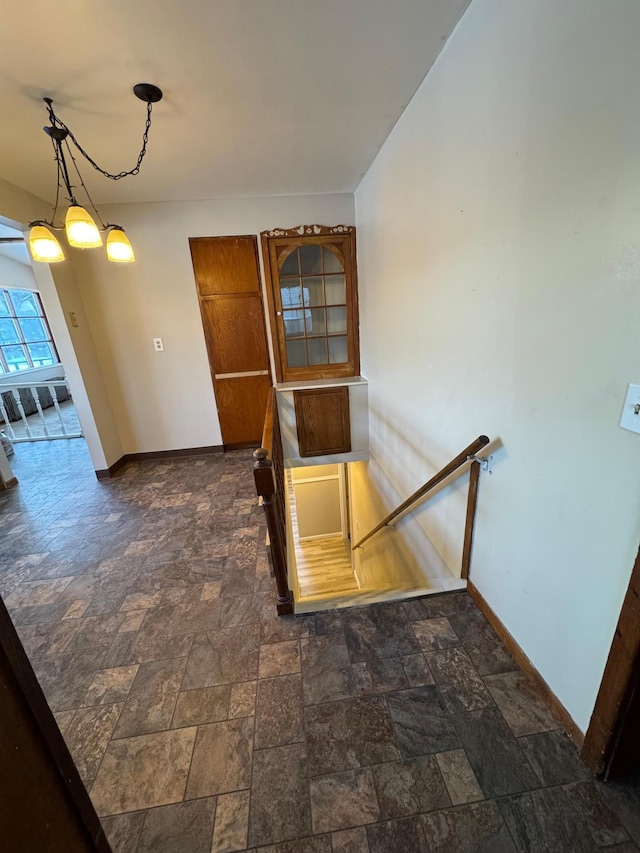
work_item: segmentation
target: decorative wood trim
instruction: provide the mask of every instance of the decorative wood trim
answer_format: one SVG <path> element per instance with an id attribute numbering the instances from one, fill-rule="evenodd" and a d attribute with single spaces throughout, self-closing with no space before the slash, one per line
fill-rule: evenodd
<path id="1" fill-rule="evenodd" d="M 472 462 L 470 469 L 469 485 L 464 538 L 463 551 L 461 569 L 461 579 L 467 579 L 469 575 L 471 559 L 476 510 L 480 471 L 481 465 L 477 460 Z"/>
<path id="2" fill-rule="evenodd" d="M 315 225 L 302 225 L 289 229 L 276 228 L 262 233 L 269 237 L 287 237 L 324 236 L 340 234 L 351 234 L 355 233 L 355 227 L 342 225 L 332 226 Z"/>
<path id="3" fill-rule="evenodd" d="M 633 689 L 640 670 L 640 550 L 638 550 L 626 595 L 623 603 L 585 740 L 581 756 L 586 765 L 597 775 L 607 770 L 626 719 Z"/>
<path id="4" fill-rule="evenodd" d="M 24 701 L 42 738 L 44 751 L 49 755 L 59 777 L 59 784 L 71 802 L 81 824 L 96 853 L 113 853 L 92 802 L 89 796 L 47 701 L 4 603 L 0 597 L 0 647 L 21 692 Z"/>
<path id="5" fill-rule="evenodd" d="M 467 590 L 522 670 L 533 684 L 541 698 L 574 742 L 578 748 L 581 748 L 584 741 L 584 736 L 569 713 L 515 640 L 472 582 L 467 581 Z"/>
<path id="6" fill-rule="evenodd" d="M 164 459 L 185 458 L 195 456 L 200 456 L 223 452 L 226 450 L 241 449 L 228 445 L 215 445 L 209 446 L 171 450 L 146 452 L 125 454 L 107 469 L 100 469 L 95 472 L 98 480 L 109 479 L 128 462 L 145 461 L 160 459 Z M 247 447 L 256 447 L 255 442 L 247 445 Z"/>

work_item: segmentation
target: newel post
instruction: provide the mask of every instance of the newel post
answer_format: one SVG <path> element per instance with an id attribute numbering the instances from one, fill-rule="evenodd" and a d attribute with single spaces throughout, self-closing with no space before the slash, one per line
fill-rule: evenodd
<path id="1" fill-rule="evenodd" d="M 273 464 L 266 449 L 262 447 L 253 452 L 254 464 L 254 477 L 257 494 L 262 497 L 269 535 L 272 561 L 277 588 L 277 613 L 281 615 L 293 613 L 293 596 L 288 586 L 288 577 L 285 546 L 281 537 L 281 526 L 278 519 L 278 505 L 276 497 L 276 488 L 273 472 Z"/>

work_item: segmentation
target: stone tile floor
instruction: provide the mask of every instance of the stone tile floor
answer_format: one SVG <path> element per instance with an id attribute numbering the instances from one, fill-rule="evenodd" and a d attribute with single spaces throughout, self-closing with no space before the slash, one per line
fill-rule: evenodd
<path id="1" fill-rule="evenodd" d="M 640 785 L 604 785 L 589 778 L 573 748 L 466 593 L 294 618 L 275 617 L 273 584 L 263 550 L 264 521 L 255 499 L 248 452 L 181 460 L 130 464 L 108 483 L 95 481 L 83 440 L 18 446 L 14 466 L 21 488 L 1 495 L 0 589 L 116 853 L 203 853 L 255 849 L 263 853 L 404 853 L 427 851 L 500 853 L 597 851 L 637 852 L 640 841 Z"/>

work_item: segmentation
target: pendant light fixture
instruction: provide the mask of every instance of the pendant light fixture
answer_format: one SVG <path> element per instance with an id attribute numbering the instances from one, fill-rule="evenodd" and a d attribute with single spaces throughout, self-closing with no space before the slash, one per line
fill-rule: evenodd
<path id="1" fill-rule="evenodd" d="M 71 131 L 56 115 L 50 98 L 45 98 L 51 124 L 44 128 L 52 143 L 58 172 L 56 198 L 51 220 L 38 220 L 30 223 L 29 246 L 34 261 L 52 263 L 64 260 L 64 253 L 53 231 L 65 231 L 67 240 L 70 246 L 82 249 L 95 248 L 103 245 L 102 233 L 107 233 L 107 256 L 110 261 L 122 263 L 135 261 L 133 249 L 121 225 L 103 222 L 90 196 L 69 143 L 102 175 L 112 180 L 119 180 L 130 175 L 138 174 L 147 149 L 149 131 L 151 126 L 152 104 L 161 100 L 163 93 L 159 88 L 151 84 L 142 83 L 133 87 L 134 94 L 147 104 L 147 116 L 143 137 L 143 143 L 136 165 L 133 169 L 115 174 L 110 173 L 100 167 L 81 146 Z M 70 159 L 82 189 L 96 218 L 77 202 L 66 157 Z M 70 205 L 66 213 L 64 225 L 56 223 L 61 189 L 65 192 Z"/>

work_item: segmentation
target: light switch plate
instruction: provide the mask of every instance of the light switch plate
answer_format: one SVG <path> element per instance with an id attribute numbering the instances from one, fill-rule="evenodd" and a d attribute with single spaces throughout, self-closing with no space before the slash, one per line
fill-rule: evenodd
<path id="1" fill-rule="evenodd" d="M 620 422 L 620 427 L 640 434 L 640 384 L 629 384 L 627 393 Z"/>
<path id="2" fill-rule="evenodd" d="M 153 343 L 155 351 L 159 352 L 164 351 L 164 347 L 162 338 L 153 338 Z"/>

